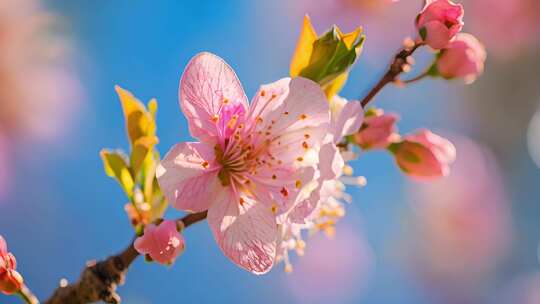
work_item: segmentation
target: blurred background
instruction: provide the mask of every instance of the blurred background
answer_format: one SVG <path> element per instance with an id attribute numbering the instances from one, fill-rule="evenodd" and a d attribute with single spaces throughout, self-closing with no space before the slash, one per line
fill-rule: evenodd
<path id="1" fill-rule="evenodd" d="M 113 87 L 117 83 L 146 101 L 155 96 L 159 102 L 158 119 L 159 150 L 164 154 L 174 143 L 191 139 L 177 101 L 178 80 L 187 61 L 199 51 L 211 51 L 226 59 L 237 72 L 249 97 L 260 85 L 288 75 L 288 68 L 304 14 L 309 14 L 319 34 L 335 23 L 348 31 L 361 24 L 367 36 L 364 51 L 341 94 L 350 99 L 362 97 L 383 72 L 404 38 L 414 33 L 413 21 L 423 2 L 419 0 L 402 0 L 396 3 L 384 0 L 154 1 L 78 1 L 0 0 L 0 231 L 20 264 L 18 268 L 33 291 L 42 299 L 49 297 L 61 278 L 76 280 L 86 260 L 106 257 L 127 245 L 133 233 L 123 208 L 127 199 L 114 181 L 105 176 L 98 152 L 102 148 L 127 148 L 122 112 Z M 459 1 L 465 5 L 465 30 L 478 36 L 489 50 L 485 74 L 469 87 L 457 81 L 426 80 L 405 88 L 387 87 L 376 99 L 376 105 L 401 115 L 400 130 L 404 133 L 426 126 L 452 139 L 459 154 L 451 176 L 433 183 L 412 182 L 402 175 L 386 152 L 365 153 L 354 164 L 355 173 L 366 176 L 369 182 L 365 188 L 349 188 L 354 199 L 331 241 L 321 234 L 308 239 L 305 257 L 292 259 L 296 270 L 288 275 L 279 264 L 270 274 L 258 278 L 236 267 L 221 254 L 205 222 L 187 231 L 187 252 L 170 268 L 137 260 L 128 273 L 127 284 L 119 289 L 125 303 L 277 303 L 437 303 L 460 304 L 499 303 L 540 304 L 540 110 L 540 3 L 536 0 L 471 0 Z M 418 71 L 429 63 L 431 55 L 426 50 L 417 56 Z M 17 303 L 17 299 L 0 296 L 0 303 Z"/>

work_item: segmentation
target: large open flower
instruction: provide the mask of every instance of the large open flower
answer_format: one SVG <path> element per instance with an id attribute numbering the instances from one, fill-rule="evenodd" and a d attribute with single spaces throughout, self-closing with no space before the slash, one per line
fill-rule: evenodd
<path id="1" fill-rule="evenodd" d="M 188 121 L 191 134 L 201 142 L 178 143 L 168 152 L 157 171 L 158 181 L 168 200 L 178 209 L 194 212 L 208 210 L 208 221 L 215 238 L 225 255 L 241 267 L 258 274 L 267 272 L 274 263 L 278 236 L 277 217 L 291 210 L 300 197 L 309 195 L 305 187 L 320 175 L 317 168 L 321 144 L 330 127 L 330 112 L 324 93 L 316 83 L 304 78 L 285 78 L 270 84 L 261 86 L 249 107 L 243 89 L 233 70 L 221 58 L 209 53 L 201 53 L 193 58 L 184 71 L 180 85 L 180 106 Z"/>

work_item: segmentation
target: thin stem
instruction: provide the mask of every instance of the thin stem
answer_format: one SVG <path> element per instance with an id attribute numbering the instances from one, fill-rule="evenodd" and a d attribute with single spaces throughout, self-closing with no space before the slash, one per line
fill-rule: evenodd
<path id="1" fill-rule="evenodd" d="M 39 300 L 37 298 L 32 292 L 26 285 L 23 285 L 19 291 L 17 293 L 23 300 L 25 303 L 30 304 L 39 304 Z"/>
<path id="2" fill-rule="evenodd" d="M 361 105 L 365 108 L 370 101 L 389 83 L 396 81 L 398 76 L 408 68 L 410 62 L 409 58 L 416 50 L 418 48 L 424 44 L 421 42 L 416 42 L 411 47 L 406 46 L 401 49 L 394 57 L 393 61 L 390 65 L 387 71 L 376 84 L 361 101 Z"/>
<path id="3" fill-rule="evenodd" d="M 51 297 L 43 303 L 47 304 L 76 303 L 90 303 L 100 301 L 108 303 L 120 303 L 120 297 L 116 292 L 116 286 L 124 283 L 126 272 L 135 259 L 140 255 L 134 247 L 135 237 L 123 251 L 116 255 L 111 256 L 104 260 L 99 262 L 95 261 L 88 262 L 78 281 L 72 284 L 66 286 L 62 286 L 56 289 Z M 189 214 L 176 220 L 186 228 L 207 218 L 207 211 Z"/>
<path id="4" fill-rule="evenodd" d="M 404 84 L 410 84 L 418 81 L 428 76 L 429 75 L 429 71 L 426 71 L 421 74 L 411 79 L 404 80 L 400 80 L 401 83 Z"/>

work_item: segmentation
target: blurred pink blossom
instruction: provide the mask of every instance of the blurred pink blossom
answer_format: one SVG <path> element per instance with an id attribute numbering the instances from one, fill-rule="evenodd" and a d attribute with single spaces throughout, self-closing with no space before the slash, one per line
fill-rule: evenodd
<path id="1" fill-rule="evenodd" d="M 464 1 L 468 16 L 467 21 L 467 26 L 470 26 L 469 31 L 474 33 L 482 42 L 486 44 L 487 49 L 498 59 L 507 60 L 511 59 L 527 51 L 531 51 L 539 47 L 540 39 L 540 1 L 536 0 L 510 0 L 504 1 L 482 0 L 469 0 Z"/>
<path id="2" fill-rule="evenodd" d="M 471 83 L 484 71 L 484 63 L 486 59 L 486 51 L 484 47 L 473 35 L 466 33 L 459 33 L 454 40 L 449 43 L 442 51 L 440 56 L 437 60 L 437 70 L 441 76 L 448 79 L 457 78 L 463 78 L 466 83 Z"/>
<path id="3" fill-rule="evenodd" d="M 354 225 L 343 223 L 337 229 L 336 235 L 331 239 L 326 238 L 322 235 L 313 236 L 309 241 L 305 255 L 296 261 L 294 273 L 287 274 L 286 283 L 292 292 L 298 303 L 338 303 L 346 301 L 358 295 L 366 284 L 374 263 L 374 257 L 371 249 L 359 229 Z"/>
<path id="4" fill-rule="evenodd" d="M 457 138 L 455 142 L 459 153 L 457 160 L 453 167 L 452 172 L 448 177 L 428 183 L 415 183 L 410 186 L 412 206 L 415 212 L 412 222 L 411 236 L 406 238 L 405 252 L 415 271 L 429 287 L 442 287 L 446 292 L 459 291 L 465 294 L 476 288 L 497 264 L 508 248 L 511 231 L 510 216 L 503 183 L 496 161 L 487 150 L 467 138 Z"/>
<path id="5" fill-rule="evenodd" d="M 510 285 L 505 291 L 504 297 L 505 303 L 524 304 L 536 304 L 540 303 L 540 273 L 536 272 L 531 274 L 525 275 L 514 280 Z"/>
<path id="6" fill-rule="evenodd" d="M 11 162 L 9 158 L 9 149 L 7 140 L 0 130 L 0 200 L 7 195 L 10 184 L 10 177 L 12 169 L 11 168 Z"/>
<path id="7" fill-rule="evenodd" d="M 38 140 L 48 140 L 56 138 L 66 130 L 65 123 L 79 105 L 81 98 L 81 86 L 73 70 L 72 54 L 67 40 L 52 29 L 58 22 L 58 18 L 45 10 L 39 0 L 3 0 L 0 4 L 0 69 L 0 126 L 7 135 L 21 139 Z"/>
<path id="8" fill-rule="evenodd" d="M 135 240 L 134 246 L 137 251 L 142 254 L 147 254 L 155 261 L 161 264 L 172 264 L 178 256 L 184 249 L 185 243 L 183 236 L 178 232 L 176 222 L 169 220 L 165 220 L 157 226 L 154 224 L 150 224 L 145 227 L 143 235 Z"/>

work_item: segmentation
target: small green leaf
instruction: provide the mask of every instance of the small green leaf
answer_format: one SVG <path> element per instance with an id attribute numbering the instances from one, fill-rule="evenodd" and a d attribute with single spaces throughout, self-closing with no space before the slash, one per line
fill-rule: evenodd
<path id="1" fill-rule="evenodd" d="M 419 33 L 421 38 L 425 41 L 427 37 L 427 31 L 426 27 L 423 27 L 419 29 Z"/>
<path id="2" fill-rule="evenodd" d="M 128 167 L 126 157 L 122 153 L 108 150 L 103 149 L 105 150 L 101 150 L 100 155 L 102 159 L 104 164 L 104 168 L 107 175 L 117 180 L 120 184 L 123 189 L 130 199 L 133 197 L 133 191 L 135 183 L 133 178 Z"/>
<path id="3" fill-rule="evenodd" d="M 436 77 L 440 76 L 436 63 L 433 63 L 432 65 L 427 72 L 427 76 L 428 75 L 432 77 Z"/>

